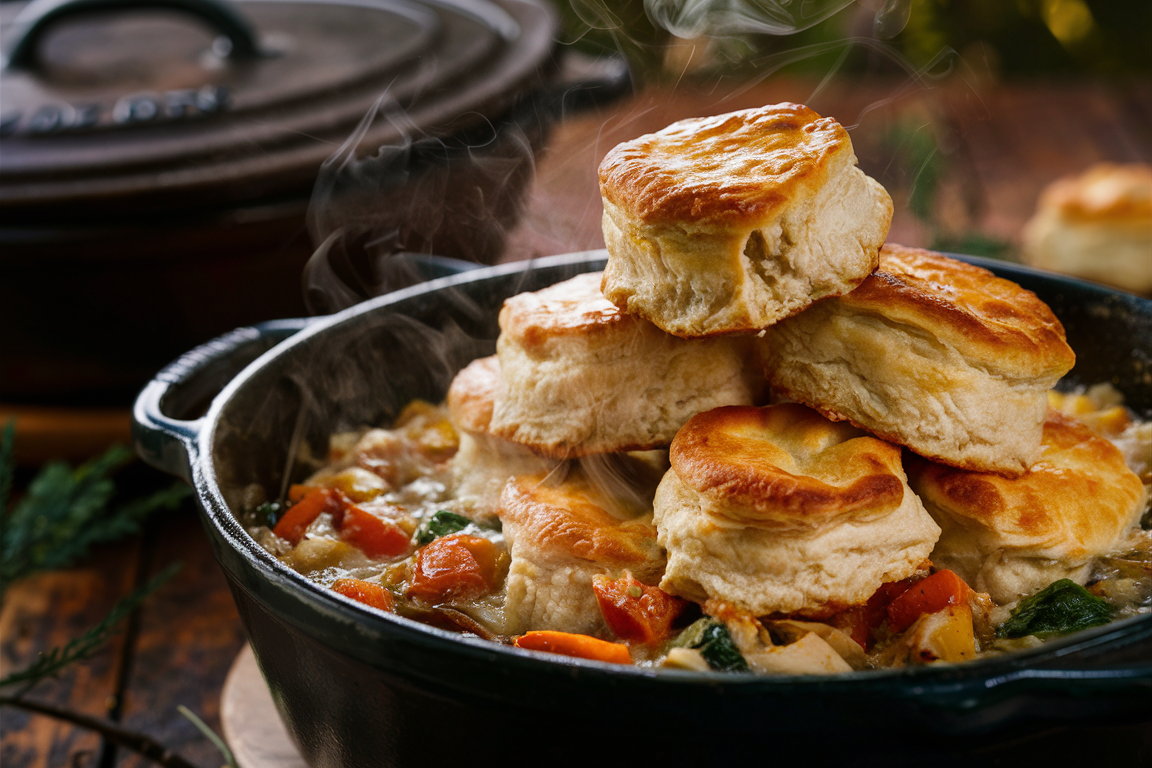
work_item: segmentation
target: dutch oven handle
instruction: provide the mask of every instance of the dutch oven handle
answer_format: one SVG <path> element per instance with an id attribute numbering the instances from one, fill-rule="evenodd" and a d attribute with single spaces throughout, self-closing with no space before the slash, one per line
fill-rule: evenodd
<path id="1" fill-rule="evenodd" d="M 271 321 L 237 329 L 191 350 L 159 372 L 138 395 L 133 408 L 133 441 L 138 455 L 151 466 L 191 482 L 190 473 L 199 436 L 204 423 L 203 413 L 213 397 L 240 371 L 267 350 L 306 327 L 317 318 L 298 318 Z"/>
<path id="2" fill-rule="evenodd" d="M 232 4 L 224 0 L 34 0 L 18 13 L 12 24 L 10 36 L 5 46 L 9 52 L 4 59 L 3 68 L 7 70 L 32 69 L 36 62 L 37 44 L 49 26 L 61 18 L 85 14 L 113 11 L 145 9 L 172 10 L 189 14 L 204 22 L 229 42 L 227 56 L 236 60 L 257 58 L 263 55 L 257 41 L 257 35 L 250 21 Z"/>

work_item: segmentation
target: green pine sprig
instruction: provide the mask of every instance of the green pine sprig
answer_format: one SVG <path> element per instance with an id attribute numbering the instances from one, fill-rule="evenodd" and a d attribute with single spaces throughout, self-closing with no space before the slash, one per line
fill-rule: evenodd
<path id="1" fill-rule="evenodd" d="M 144 519 L 159 509 L 175 509 L 190 492 L 186 486 L 175 484 L 147 496 L 120 504 L 112 504 L 117 489 L 111 475 L 131 461 L 133 453 L 125 447 L 115 446 L 99 457 L 74 470 L 60 461 L 45 465 L 31 482 L 24 497 L 9 510 L 9 503 L 14 469 L 12 459 L 13 425 L 10 421 L 3 431 L 0 455 L 0 597 L 12 582 L 37 572 L 69 567 L 89 552 L 94 545 L 119 539 L 140 532 Z"/>

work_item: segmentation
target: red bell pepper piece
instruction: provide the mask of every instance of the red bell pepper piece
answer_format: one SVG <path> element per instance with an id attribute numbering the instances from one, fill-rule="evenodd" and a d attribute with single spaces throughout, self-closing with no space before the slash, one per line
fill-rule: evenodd
<path id="1" fill-rule="evenodd" d="M 469 599 L 491 591 L 496 585 L 500 549 L 488 539 L 461 534 L 440 537 L 421 549 L 416 555 L 411 582 L 407 596 L 435 604 Z"/>
<path id="2" fill-rule="evenodd" d="M 895 634 L 902 632 L 912 625 L 923 614 L 935 613 L 953 605 L 958 605 L 967 602 L 972 590 L 960 577 L 950 570 L 940 570 L 924 579 L 918 581 L 891 602 L 887 609 L 887 618 L 890 631 Z"/>
<path id="3" fill-rule="evenodd" d="M 916 583 L 911 578 L 882 584 L 866 603 L 855 606 L 835 616 L 829 623 L 845 632 L 866 651 L 870 650 L 874 642 L 874 632 L 887 619 L 887 610 L 892 601 Z"/>
<path id="4" fill-rule="evenodd" d="M 407 553 L 411 547 L 410 537 L 394 522 L 378 517 L 356 505 L 349 504 L 345 507 L 339 527 L 342 540 L 358 548 L 368 557 L 394 557 Z"/>
<path id="5" fill-rule="evenodd" d="M 286 540 L 294 546 L 298 544 L 308 526 L 321 514 L 327 512 L 338 517 L 343 511 L 347 501 L 339 491 L 326 488 L 316 488 L 310 490 L 289 508 L 273 528 L 273 534 Z"/>
<path id="6" fill-rule="evenodd" d="M 686 606 L 686 602 L 680 598 L 670 595 L 657 587 L 645 585 L 626 573 L 621 578 L 614 580 L 603 574 L 593 576 L 593 587 L 600 610 L 608 626 L 618 637 L 627 642 L 654 645 L 664 642 L 670 634 L 672 623 Z"/>

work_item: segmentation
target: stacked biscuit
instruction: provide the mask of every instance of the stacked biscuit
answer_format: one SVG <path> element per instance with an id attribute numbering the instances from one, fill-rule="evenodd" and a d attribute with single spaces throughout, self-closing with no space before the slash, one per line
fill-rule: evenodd
<path id="1" fill-rule="evenodd" d="M 761 396 L 765 382 L 749 361 L 755 353 L 751 338 L 683 339 L 665 333 L 647 321 L 622 312 L 600 295 L 600 273 L 580 275 L 542 290 L 511 297 L 501 310 L 497 355 L 472 362 L 455 377 L 448 394 L 449 412 L 461 435 L 460 449 L 453 461 L 457 497 L 472 504 L 478 514 L 493 512 L 500 517 L 512 559 L 506 590 L 506 628 L 510 635 L 534 629 L 594 632 L 603 625 L 591 586 L 593 576 L 628 571 L 645 583 L 658 584 L 665 566 L 652 522 L 652 496 L 666 466 L 665 457 L 652 451 L 666 448 L 682 425 L 695 414 L 720 406 L 751 404 Z"/>
<path id="2" fill-rule="evenodd" d="M 1121 464 L 1107 463 L 1105 482 L 1126 489 L 1108 497 L 1115 510 L 1089 520 L 1083 504 L 1054 505 L 1030 537 L 1002 535 L 1003 526 L 1046 495 L 1091 498 L 1094 486 L 1060 457 L 1108 453 L 1105 440 L 1048 425 L 1047 392 L 1075 361 L 1058 320 L 1035 295 L 985 270 L 925 251 L 884 245 L 893 209 L 886 191 L 857 168 L 849 137 L 839 124 L 799 105 L 784 104 L 680 123 L 613 148 L 600 167 L 608 261 L 605 271 L 510 299 L 501 312 L 497 359 L 486 363 L 495 378 L 481 434 L 530 455 L 556 461 L 670 446 L 670 466 L 653 494 L 638 493 L 631 512 L 613 509 L 578 470 L 562 483 L 512 471 L 497 506 L 510 540 L 517 582 L 508 586 L 515 629 L 540 628 L 564 594 L 579 604 L 594 573 L 627 570 L 695 602 L 722 601 L 759 615 L 788 614 L 822 618 L 866 601 L 882 584 L 912 577 L 938 556 L 976 585 L 1006 584 L 996 597 L 1008 603 L 1048 583 L 1026 578 L 1030 559 L 1066 558 L 1062 573 L 1082 574 L 1085 560 L 1109 548 L 1138 513 L 1142 499 Z M 590 608 L 546 628 L 588 630 L 596 624 Z M 904 447 L 920 458 L 914 494 L 903 466 Z M 993 494 L 932 489 L 996 488 L 998 514 L 981 514 Z M 759 408 L 765 382 L 780 403 Z M 991 561 L 1026 576 L 999 578 Z M 1078 545 L 1060 545 L 1076 530 Z"/>

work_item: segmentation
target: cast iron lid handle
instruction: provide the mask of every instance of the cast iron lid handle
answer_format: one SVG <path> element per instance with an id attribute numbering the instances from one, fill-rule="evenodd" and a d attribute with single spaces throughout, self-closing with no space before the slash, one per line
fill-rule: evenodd
<path id="1" fill-rule="evenodd" d="M 6 47 L 10 50 L 3 63 L 3 70 L 29 70 L 35 68 L 37 44 L 47 29 L 59 19 L 86 14 L 138 9 L 161 10 L 173 10 L 188 14 L 204 22 L 228 41 L 227 56 L 237 60 L 259 58 L 262 54 L 257 42 L 254 27 L 236 7 L 226 0 L 33 0 L 19 14 L 13 22 L 11 35 Z"/>

